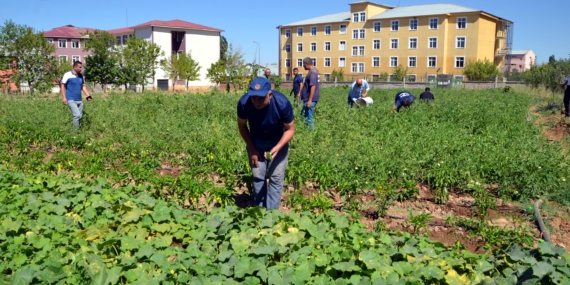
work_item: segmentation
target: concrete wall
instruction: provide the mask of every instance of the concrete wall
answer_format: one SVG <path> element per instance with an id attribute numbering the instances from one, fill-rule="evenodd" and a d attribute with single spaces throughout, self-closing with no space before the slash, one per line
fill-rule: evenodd
<path id="1" fill-rule="evenodd" d="M 216 32 L 195 30 L 188 30 L 185 35 L 186 39 L 186 52 L 190 52 L 193 59 L 197 61 L 201 67 L 200 72 L 200 79 L 196 81 L 191 81 L 188 85 L 193 87 L 200 86 L 210 86 L 213 84 L 208 80 L 206 78 L 207 70 L 211 65 L 219 60 L 220 56 L 220 33 Z"/>

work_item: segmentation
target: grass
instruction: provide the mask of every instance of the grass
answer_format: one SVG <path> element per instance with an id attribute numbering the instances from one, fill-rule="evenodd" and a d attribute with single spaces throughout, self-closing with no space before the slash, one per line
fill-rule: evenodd
<path id="1" fill-rule="evenodd" d="M 568 161 L 564 158 L 559 145 L 547 143 L 540 130 L 526 119 L 529 107 L 536 100 L 527 92 L 503 93 L 499 90 L 468 91 L 464 90 L 435 90 L 436 100 L 430 104 L 418 103 L 398 113 L 390 112 L 396 90 L 373 89 L 370 93 L 375 105 L 361 109 L 349 109 L 346 105 L 347 88 L 324 88 L 316 112 L 316 131 L 307 130 L 296 110 L 297 132 L 291 146 L 287 174 L 288 182 L 314 182 L 322 189 L 333 188 L 343 193 L 356 193 L 361 189 L 374 189 L 383 184 L 394 185 L 408 179 L 428 184 L 432 190 L 445 188 L 469 192 L 467 185 L 472 180 L 484 185 L 499 184 L 494 195 L 510 200 L 528 200 L 540 195 L 559 195 L 570 202 L 564 193 L 570 190 L 570 183 L 562 180 L 570 175 Z M 92 179 L 101 175 L 120 185 L 148 184 L 157 189 L 167 189 L 169 194 L 187 197 L 189 187 L 186 179 L 216 173 L 231 180 L 247 179 L 248 169 L 245 148 L 236 126 L 236 103 L 241 95 L 211 92 L 196 94 L 172 94 L 156 93 L 134 94 L 114 94 L 85 104 L 84 127 L 78 132 L 71 131 L 71 114 L 57 96 L 40 98 L 0 96 L 0 158 L 8 168 L 29 173 L 67 174 Z M 185 168 L 179 178 L 160 176 L 154 169 L 165 163 Z M 46 161 L 46 151 L 54 151 L 52 158 Z M 200 185 L 202 191 L 209 191 L 211 186 Z M 419 96 L 420 90 L 409 90 Z"/>

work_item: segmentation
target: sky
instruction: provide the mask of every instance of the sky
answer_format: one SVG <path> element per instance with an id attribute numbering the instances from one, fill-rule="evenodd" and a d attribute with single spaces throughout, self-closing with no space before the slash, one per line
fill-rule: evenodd
<path id="1" fill-rule="evenodd" d="M 278 33 L 277 26 L 324 15 L 349 11 L 349 4 L 357 0 L 270 1 L 252 0 L 243 1 L 223 0 L 198 1 L 194 0 L 162 0 L 158 1 L 140 0 L 106 0 L 65 2 L 49 0 L 0 0 L 0 18 L 1 24 L 10 19 L 19 24 L 24 24 L 41 31 L 45 31 L 69 24 L 80 27 L 96 28 L 106 30 L 125 27 L 132 26 L 152 20 L 166 20 L 179 19 L 224 30 L 222 34 L 236 47 L 240 47 L 245 54 L 246 61 L 251 62 L 259 56 L 262 64 L 278 62 Z M 567 17 L 570 10 L 570 0 L 546 0 L 542 1 L 520 0 L 480 0 L 476 1 L 458 0 L 449 1 L 391 0 L 380 0 L 372 2 L 398 6 L 445 3 L 460 5 L 484 11 L 514 22 L 514 34 L 513 49 L 520 50 L 532 49 L 535 53 L 539 63 L 547 61 L 549 56 L 553 55 L 557 58 L 568 58 L 570 53 L 570 21 Z"/>

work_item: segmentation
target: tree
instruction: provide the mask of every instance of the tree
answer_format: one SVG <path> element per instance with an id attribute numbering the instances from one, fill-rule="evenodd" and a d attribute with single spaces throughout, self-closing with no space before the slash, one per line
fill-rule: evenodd
<path id="1" fill-rule="evenodd" d="M 60 61 L 56 64 L 54 72 L 55 76 L 55 84 L 60 85 L 64 74 L 67 72 L 72 70 L 72 66 L 73 64 L 68 60 L 58 60 Z"/>
<path id="2" fill-rule="evenodd" d="M 101 84 L 104 93 L 108 92 L 106 88 L 108 84 L 116 84 L 119 70 L 118 66 L 119 54 L 115 44 L 117 44 L 116 39 L 113 35 L 105 31 L 96 30 L 92 33 L 88 33 L 84 34 L 85 38 L 84 43 L 84 51 L 90 51 L 91 55 L 85 58 L 85 74 L 91 82 Z"/>
<path id="3" fill-rule="evenodd" d="M 334 80 L 335 77 L 338 82 L 342 82 L 344 79 L 344 71 L 341 67 L 339 70 L 333 69 L 331 76 Z"/>
<path id="4" fill-rule="evenodd" d="M 155 69 L 159 63 L 158 58 L 164 56 L 164 53 L 157 44 L 145 40 L 140 38 L 133 37 L 128 40 L 126 45 L 121 52 L 122 55 L 121 64 L 122 83 L 126 84 L 127 83 L 138 85 L 142 85 L 143 91 L 148 82 L 148 78 L 153 78 L 156 72 Z"/>
<path id="5" fill-rule="evenodd" d="M 221 59 L 216 62 L 211 64 L 210 68 L 207 69 L 207 71 L 206 78 L 217 85 L 226 80 L 227 76 L 226 77 L 225 63 Z"/>
<path id="6" fill-rule="evenodd" d="M 485 60 L 470 61 L 465 65 L 463 75 L 467 76 L 468 80 L 473 81 L 494 81 L 496 76 L 499 76 L 500 74 L 498 67 L 492 62 L 485 58 Z"/>
<path id="7" fill-rule="evenodd" d="M 57 62 L 54 57 L 55 47 L 49 43 L 42 33 L 35 32 L 32 28 L 25 25 L 19 25 L 8 19 L 0 29 L 0 45 L 2 48 L 1 52 L 8 56 L 3 59 L 4 65 L 7 61 L 14 60 L 16 64 L 12 66 L 12 79 L 20 89 L 20 82 L 27 83 L 31 93 L 40 92 L 47 92 L 52 88 L 55 77 L 54 72 Z"/>
<path id="8" fill-rule="evenodd" d="M 248 85 L 247 83 L 257 76 L 257 74 L 255 74 L 250 70 L 248 70 L 246 63 L 245 65 L 244 54 L 240 47 L 234 49 L 232 44 L 229 44 L 225 62 L 225 68 L 229 81 L 233 86 L 235 91 L 239 85 L 239 89 L 245 89 Z"/>
<path id="9" fill-rule="evenodd" d="M 186 54 L 182 53 L 172 54 L 170 59 L 164 59 L 160 61 L 160 65 L 163 70 L 168 78 L 174 80 L 178 78 L 186 80 L 186 90 L 188 90 L 188 85 L 190 81 L 198 80 L 200 76 L 200 71 L 201 67 L 199 66 L 198 62 L 193 59 L 190 52 Z"/>
<path id="10" fill-rule="evenodd" d="M 394 80 L 397 81 L 403 81 L 404 77 L 405 79 L 409 71 L 408 68 L 400 64 L 396 67 L 393 68 Z"/>
<path id="11" fill-rule="evenodd" d="M 226 55 L 228 48 L 228 44 L 227 40 L 224 36 L 220 36 L 220 60 L 225 61 L 226 59 Z"/>

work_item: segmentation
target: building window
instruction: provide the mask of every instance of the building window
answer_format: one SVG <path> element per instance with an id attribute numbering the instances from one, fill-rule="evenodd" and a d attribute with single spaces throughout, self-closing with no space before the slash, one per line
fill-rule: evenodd
<path id="1" fill-rule="evenodd" d="M 360 46 L 359 49 L 359 56 L 364 56 L 365 54 L 365 46 Z"/>
<path id="2" fill-rule="evenodd" d="M 391 21 L 391 31 L 398 31 L 399 29 L 399 20 L 395 20 Z"/>
<path id="3" fill-rule="evenodd" d="M 380 39 L 374 39 L 373 42 L 373 49 L 375 50 L 379 50 L 380 48 Z"/>
<path id="4" fill-rule="evenodd" d="M 289 68 L 290 66 L 291 68 L 291 60 L 289 59 L 285 59 L 285 67 Z"/>
<path id="5" fill-rule="evenodd" d="M 391 39 L 391 49 L 398 49 L 398 39 Z"/>
<path id="6" fill-rule="evenodd" d="M 398 57 L 390 57 L 390 67 L 397 67 L 398 65 Z"/>
<path id="7" fill-rule="evenodd" d="M 416 49 L 417 47 L 418 39 L 416 38 L 409 38 L 409 49 Z"/>
<path id="8" fill-rule="evenodd" d="M 80 56 L 72 56 L 72 64 L 73 64 L 78 61 L 80 61 Z"/>
<path id="9" fill-rule="evenodd" d="M 285 38 L 290 38 L 291 36 L 291 31 L 292 30 L 288 29 L 286 30 L 285 31 Z"/>
<path id="10" fill-rule="evenodd" d="M 302 43 L 298 43 L 297 46 L 297 50 L 298 52 L 302 52 L 303 50 L 303 44 Z"/>
<path id="11" fill-rule="evenodd" d="M 330 67 L 331 65 L 331 59 L 329 58 L 325 58 L 324 61 L 324 66 L 326 67 Z"/>
<path id="12" fill-rule="evenodd" d="M 365 29 L 360 29 L 360 39 L 364 39 L 365 37 Z"/>
<path id="13" fill-rule="evenodd" d="M 411 19 L 410 21 L 409 30 L 417 30 L 418 28 L 418 20 L 416 19 Z"/>
<path id="14" fill-rule="evenodd" d="M 325 26 L 325 35 L 331 35 L 332 28 L 329 24 L 329 26 Z"/>
<path id="15" fill-rule="evenodd" d="M 299 67 L 303 66 L 303 62 L 302 64 L 303 59 L 299 58 L 297 60 L 297 67 Z"/>
<path id="16" fill-rule="evenodd" d="M 73 40 L 71 41 L 72 45 L 72 49 L 73 48 L 77 49 L 80 48 L 80 41 L 78 40 Z"/>
<path id="17" fill-rule="evenodd" d="M 366 20 L 366 13 L 364 12 L 355 12 L 357 13 L 353 13 L 353 22 L 365 22 Z"/>
<path id="18" fill-rule="evenodd" d="M 58 42 L 58 47 L 61 48 L 66 48 L 67 46 L 67 40 L 63 39 L 59 39 Z"/>
<path id="19" fill-rule="evenodd" d="M 378 74 L 373 74 L 372 77 L 372 82 L 379 82 L 380 80 L 380 75 Z"/>
<path id="20" fill-rule="evenodd" d="M 352 56 L 357 56 L 358 54 L 358 46 L 353 46 L 352 49 Z"/>
<path id="21" fill-rule="evenodd" d="M 456 48 L 465 48 L 466 44 L 466 37 L 457 37 L 457 41 Z"/>
<path id="22" fill-rule="evenodd" d="M 409 67 L 417 67 L 417 57 L 413 56 L 411 56 L 407 59 L 409 59 L 408 66 Z"/>
<path id="23" fill-rule="evenodd" d="M 380 22 L 374 22 L 373 25 L 373 31 L 375 32 L 379 32 L 381 31 L 382 23 Z"/>
<path id="24" fill-rule="evenodd" d="M 130 34 L 129 37 L 129 39 L 133 37 L 133 34 Z"/>
<path id="25" fill-rule="evenodd" d="M 325 46 L 324 44 L 325 48 L 325 51 L 330 51 L 331 49 L 331 42 L 325 42 Z"/>
<path id="26" fill-rule="evenodd" d="M 462 75 L 458 75 L 454 76 L 455 81 L 456 80 L 463 81 L 464 80 L 464 76 Z"/>
<path id="27" fill-rule="evenodd" d="M 310 51 L 316 51 L 317 49 L 317 44 L 315 42 L 311 42 L 313 43 L 310 43 Z"/>
<path id="28" fill-rule="evenodd" d="M 437 48 L 437 38 L 435 37 L 431 37 L 427 39 L 429 43 L 428 48 Z"/>
<path id="29" fill-rule="evenodd" d="M 317 27 L 311 27 L 311 36 L 316 36 L 317 32 Z"/>
<path id="30" fill-rule="evenodd" d="M 438 18 L 430 18 L 429 21 L 429 29 L 437 29 L 438 27 Z"/>
<path id="31" fill-rule="evenodd" d="M 122 39 L 123 37 L 123 45 L 126 45 L 128 39 L 128 35 L 123 35 Z"/>
<path id="32" fill-rule="evenodd" d="M 464 68 L 465 61 L 465 57 L 455 57 L 455 68 Z"/>
<path id="33" fill-rule="evenodd" d="M 326 82 L 331 81 L 331 74 L 324 74 L 325 83 Z"/>
<path id="34" fill-rule="evenodd" d="M 303 35 L 303 28 L 297 28 L 297 35 L 298 37 L 302 37 Z"/>
<path id="35" fill-rule="evenodd" d="M 373 57 L 372 60 L 372 66 L 375 67 L 379 67 L 380 65 L 380 57 Z"/>
<path id="36" fill-rule="evenodd" d="M 344 57 L 340 57 L 339 60 L 339 67 L 346 67 L 346 59 Z"/>
<path id="37" fill-rule="evenodd" d="M 429 56 L 431 57 L 428 57 L 428 67 L 436 67 L 437 63 L 437 58 L 433 56 Z"/>
<path id="38" fill-rule="evenodd" d="M 407 75 L 407 79 L 405 79 L 409 82 L 416 82 L 416 75 Z"/>
<path id="39" fill-rule="evenodd" d="M 117 41 L 117 45 L 121 45 L 121 37 L 119 36 L 116 37 Z"/>
<path id="40" fill-rule="evenodd" d="M 468 18 L 462 17 L 458 17 L 457 20 L 457 29 L 466 29 L 467 19 Z"/>
<path id="41" fill-rule="evenodd" d="M 291 45 L 290 44 L 286 44 L 285 47 L 285 51 L 288 53 L 292 52 L 291 51 Z"/>
<path id="42" fill-rule="evenodd" d="M 352 63 L 352 70 L 351 68 L 352 73 L 364 73 L 364 63 Z"/>
<path id="43" fill-rule="evenodd" d="M 339 50 L 344 51 L 342 50 L 346 50 L 346 41 L 340 41 L 339 44 Z"/>
<path id="44" fill-rule="evenodd" d="M 311 58 L 312 62 L 312 64 L 313 66 L 317 66 L 317 63 L 316 58 Z"/>
<path id="45" fill-rule="evenodd" d="M 358 39 L 359 37 L 359 30 L 357 29 L 355 29 L 353 30 L 352 39 Z"/>
<path id="46" fill-rule="evenodd" d="M 66 62 L 68 60 L 67 56 L 63 55 L 59 56 L 59 61 L 62 62 Z"/>
<path id="47" fill-rule="evenodd" d="M 48 38 L 48 41 L 51 45 L 53 42 L 53 38 Z"/>
<path id="48" fill-rule="evenodd" d="M 291 74 L 287 73 L 285 75 L 285 81 L 291 81 Z"/>
<path id="49" fill-rule="evenodd" d="M 346 24 L 343 24 L 339 25 L 339 34 L 346 34 L 347 25 Z"/>

